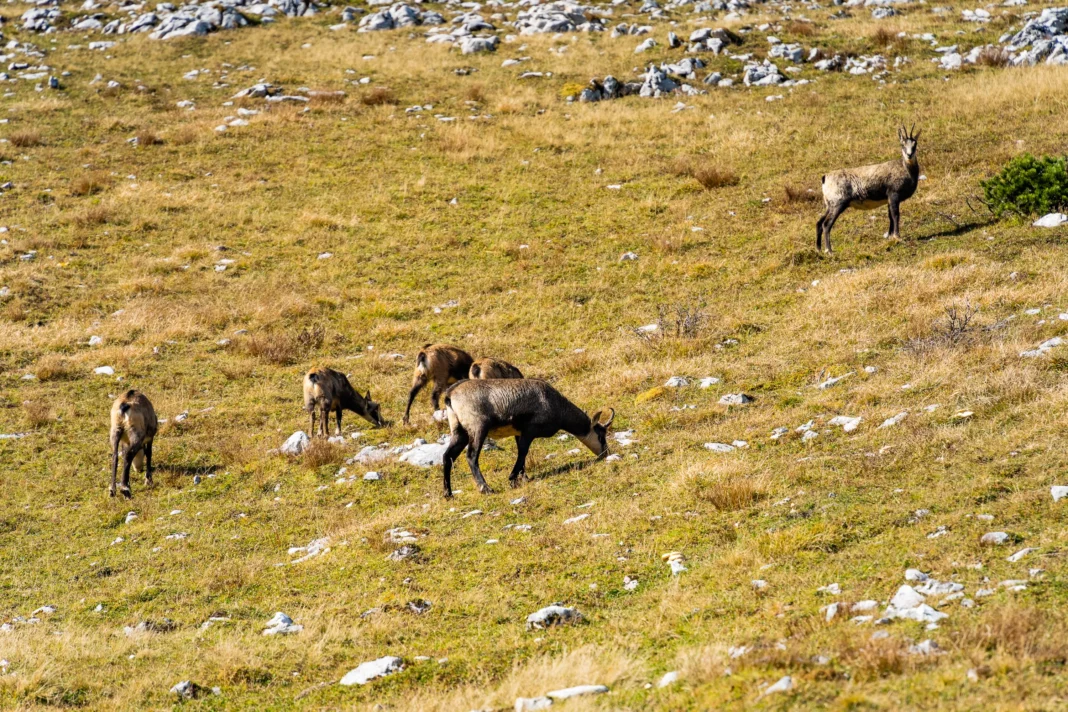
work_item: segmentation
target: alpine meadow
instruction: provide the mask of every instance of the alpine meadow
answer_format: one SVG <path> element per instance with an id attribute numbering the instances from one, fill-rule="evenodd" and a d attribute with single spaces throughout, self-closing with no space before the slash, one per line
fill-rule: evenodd
<path id="1" fill-rule="evenodd" d="M 19 0 L 0 7 L 0 531 L 0 708 L 16 710 L 834 710 L 1054 710 L 1068 707 L 1068 364 L 1068 8 L 1038 0 L 978 5 L 923 0 L 598 0 L 591 2 L 188 1 Z"/>

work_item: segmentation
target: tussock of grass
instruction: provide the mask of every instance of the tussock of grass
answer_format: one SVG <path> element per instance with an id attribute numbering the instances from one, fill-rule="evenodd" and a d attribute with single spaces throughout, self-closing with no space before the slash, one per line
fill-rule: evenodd
<path id="1" fill-rule="evenodd" d="M 38 429 L 50 423 L 55 420 L 55 416 L 51 407 L 47 403 L 26 401 L 23 405 L 24 416 L 27 423 L 31 429 Z"/>
<path id="2" fill-rule="evenodd" d="M 675 175 L 693 178 L 703 187 L 707 190 L 738 185 L 740 179 L 736 173 L 720 166 L 709 165 L 706 158 L 700 157 L 683 156 L 676 159 L 672 169 Z"/>
<path id="3" fill-rule="evenodd" d="M 40 146 L 44 144 L 44 140 L 41 131 L 34 129 L 22 129 L 11 134 L 8 138 L 9 142 L 14 146 L 18 148 L 30 148 Z"/>
<path id="4" fill-rule="evenodd" d="M 373 106 L 394 105 L 398 103 L 397 95 L 392 88 L 380 86 L 376 86 L 360 95 L 360 102 L 366 106 Z"/>
<path id="5" fill-rule="evenodd" d="M 107 172 L 101 171 L 94 171 L 83 175 L 74 180 L 71 184 L 71 193 L 76 196 L 90 196 L 101 192 L 107 188 L 111 181 L 111 178 Z"/>
<path id="6" fill-rule="evenodd" d="M 46 354 L 39 359 L 34 368 L 33 372 L 39 380 L 44 381 L 64 380 L 71 378 L 75 375 L 75 368 L 67 358 L 57 354 Z"/>

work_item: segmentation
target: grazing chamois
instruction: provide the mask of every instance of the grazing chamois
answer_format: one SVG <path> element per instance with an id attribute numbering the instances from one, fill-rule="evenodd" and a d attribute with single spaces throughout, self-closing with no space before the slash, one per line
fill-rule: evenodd
<path id="1" fill-rule="evenodd" d="M 112 453 L 112 475 L 110 489 L 110 496 L 115 497 L 118 464 L 120 453 L 124 462 L 120 489 L 125 497 L 132 498 L 129 478 L 131 466 L 145 473 L 145 484 L 149 487 L 152 483 L 152 453 L 153 441 L 158 429 L 158 420 L 152 404 L 144 394 L 136 390 L 131 389 L 114 401 L 110 413 L 110 442 Z"/>
<path id="2" fill-rule="evenodd" d="M 918 184 L 920 167 L 916 157 L 919 132 L 908 131 L 902 126 L 898 131 L 898 137 L 901 145 L 902 159 L 850 169 L 836 170 L 821 177 L 825 211 L 817 223 L 817 250 L 822 250 L 825 243 L 827 253 L 832 253 L 830 237 L 832 227 L 839 216 L 849 207 L 866 210 L 888 205 L 890 225 L 886 236 L 899 239 L 900 218 L 899 205 L 914 194 Z"/>
<path id="3" fill-rule="evenodd" d="M 442 344 L 426 344 L 418 355 L 411 388 L 403 421 L 406 426 L 409 422 L 410 409 L 418 393 L 431 380 L 434 385 L 431 396 L 433 407 L 435 412 L 439 409 L 441 396 L 449 385 L 468 378 L 473 359 L 468 353 L 456 347 Z"/>
<path id="4" fill-rule="evenodd" d="M 521 379 L 525 377 L 518 368 L 507 362 L 502 360 L 491 358 L 481 358 L 472 364 L 469 371 L 469 377 L 472 379 Z"/>
<path id="5" fill-rule="evenodd" d="M 449 388 L 445 396 L 445 405 L 452 436 L 443 457 L 444 497 L 451 498 L 451 471 L 454 462 L 466 446 L 468 463 L 479 490 L 484 494 L 492 493 L 479 468 L 479 455 L 487 437 L 516 437 L 518 458 L 509 477 L 511 487 L 518 487 L 525 474 L 525 461 L 533 439 L 550 437 L 562 430 L 572 434 L 600 459 L 608 454 L 607 431 L 614 418 L 614 409 L 604 421 L 602 410 L 589 417 L 545 381 L 534 379 L 507 379 L 473 380 L 458 383 Z"/>
<path id="6" fill-rule="evenodd" d="M 326 437 L 329 429 L 329 418 L 331 413 L 336 413 L 337 435 L 341 435 L 342 410 L 349 410 L 359 415 L 376 426 L 381 427 L 386 425 L 381 417 L 379 404 L 372 401 L 370 391 L 362 396 L 353 388 L 345 375 L 329 368 L 321 367 L 310 370 L 304 377 L 303 384 L 305 410 L 309 412 L 311 420 L 310 435 L 314 437 L 316 428 L 316 413 L 320 413 L 319 435 Z"/>

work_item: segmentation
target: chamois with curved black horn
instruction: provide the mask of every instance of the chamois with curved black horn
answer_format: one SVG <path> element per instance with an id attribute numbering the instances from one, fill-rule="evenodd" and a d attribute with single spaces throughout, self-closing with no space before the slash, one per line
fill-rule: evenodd
<path id="1" fill-rule="evenodd" d="M 468 463 L 479 490 L 484 494 L 492 494 L 479 468 L 479 456 L 487 437 L 516 437 L 517 459 L 509 477 L 510 486 L 517 487 L 525 478 L 525 461 L 533 439 L 550 437 L 562 430 L 573 435 L 599 459 L 608 455 L 607 432 L 614 418 L 614 410 L 610 409 L 606 417 L 603 411 L 588 415 L 544 381 L 536 379 L 501 379 L 481 380 L 473 379 L 460 382 L 450 387 L 445 395 L 445 406 L 452 436 L 443 457 L 443 493 L 446 498 L 452 497 L 451 473 L 454 462 L 466 446 Z"/>
<path id="2" fill-rule="evenodd" d="M 886 235 L 895 239 L 900 239 L 900 203 L 911 197 L 915 192 L 919 181 L 920 169 L 916 156 L 919 131 L 907 130 L 902 126 L 898 131 L 902 155 L 901 160 L 894 160 L 883 163 L 830 172 L 821 178 L 825 210 L 817 224 L 817 251 L 825 248 L 828 253 L 832 252 L 830 236 L 835 221 L 849 207 L 864 210 L 875 209 L 887 204 L 890 224 Z"/>

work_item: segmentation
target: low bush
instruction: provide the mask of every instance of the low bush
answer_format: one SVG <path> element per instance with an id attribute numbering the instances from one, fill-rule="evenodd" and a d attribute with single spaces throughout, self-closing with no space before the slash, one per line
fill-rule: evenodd
<path id="1" fill-rule="evenodd" d="M 1046 156 L 1038 158 L 1026 152 L 1010 160 L 1000 172 L 991 178 L 980 183 L 984 191 L 986 203 L 992 212 L 999 217 L 1007 212 L 1025 216 L 1040 215 L 1068 208 L 1068 162 L 1065 158 Z"/>

